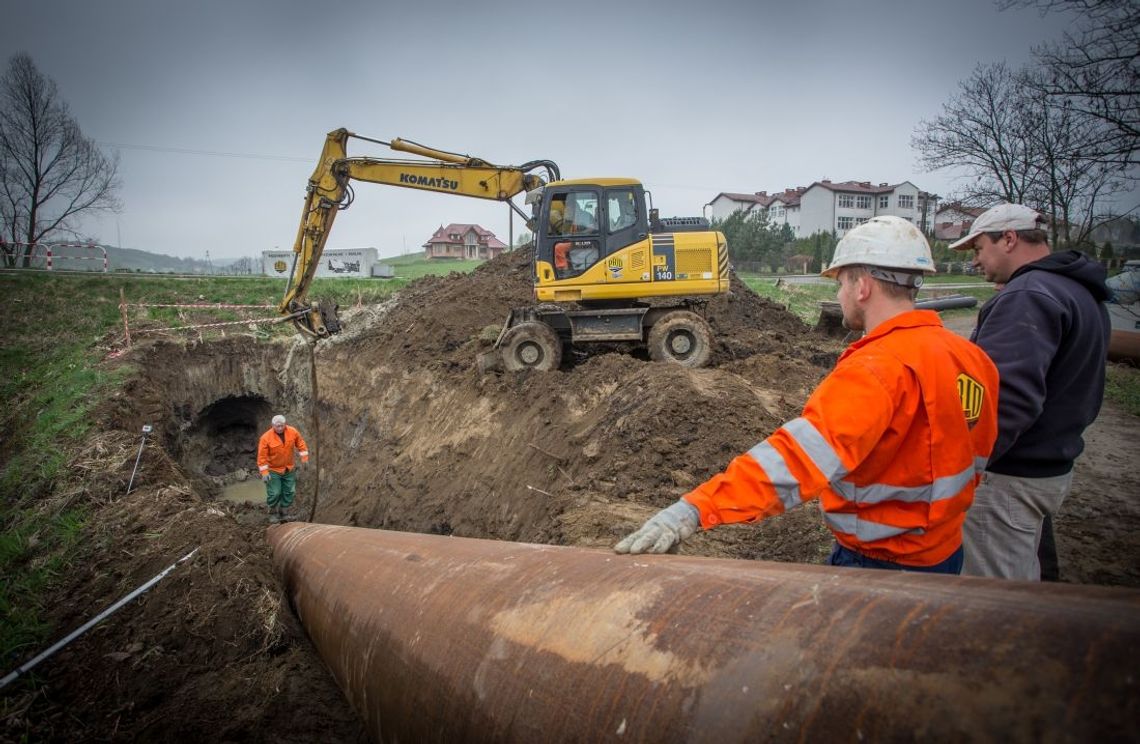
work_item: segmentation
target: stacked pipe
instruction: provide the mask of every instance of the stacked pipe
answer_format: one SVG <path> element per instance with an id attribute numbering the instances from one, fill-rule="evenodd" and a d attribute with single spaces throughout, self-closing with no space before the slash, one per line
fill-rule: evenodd
<path id="1" fill-rule="evenodd" d="M 713 741 L 721 743 L 768 740 L 1117 740 L 1135 737 L 1140 663 L 1140 591 L 1088 586 L 1053 585 L 829 567 L 669 556 L 619 556 L 603 551 L 295 523 L 271 527 L 268 535 L 290 599 L 320 654 L 376 741 Z"/>

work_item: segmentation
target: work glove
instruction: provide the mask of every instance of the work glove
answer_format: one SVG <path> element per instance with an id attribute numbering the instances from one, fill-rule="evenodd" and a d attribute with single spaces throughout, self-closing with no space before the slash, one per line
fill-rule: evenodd
<path id="1" fill-rule="evenodd" d="M 647 521 L 642 527 L 619 542 L 614 549 L 618 554 L 665 553 L 698 530 L 700 526 L 700 518 L 698 509 L 683 499 L 659 512 Z"/>
<path id="2" fill-rule="evenodd" d="M 270 475 L 267 473 L 263 475 L 262 474 L 261 480 L 262 478 L 263 483 L 269 483 L 270 479 Z"/>

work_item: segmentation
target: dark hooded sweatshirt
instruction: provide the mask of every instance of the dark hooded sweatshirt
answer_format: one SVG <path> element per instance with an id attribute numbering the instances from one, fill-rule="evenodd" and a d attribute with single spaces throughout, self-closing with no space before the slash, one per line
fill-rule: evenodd
<path id="1" fill-rule="evenodd" d="M 1109 298 L 1104 267 L 1075 250 L 1052 254 L 1017 269 L 1004 287 L 982 307 L 972 339 L 993 359 L 1000 373 L 998 437 L 986 470 L 1017 477 L 1048 477 L 1067 474 L 1083 448 L 1082 432 L 1097 417 L 1104 393 L 1106 352 L 1111 326 L 1103 301 Z"/>

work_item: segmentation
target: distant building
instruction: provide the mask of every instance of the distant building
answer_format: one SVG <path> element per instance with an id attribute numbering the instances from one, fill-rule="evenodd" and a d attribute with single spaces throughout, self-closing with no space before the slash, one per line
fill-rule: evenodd
<path id="1" fill-rule="evenodd" d="M 358 249 L 327 249 L 323 251 L 318 263 L 315 276 L 322 277 L 373 277 L 373 266 L 377 264 L 378 252 L 374 247 Z M 262 274 L 270 276 L 287 276 L 292 272 L 294 254 L 291 250 L 283 251 L 262 251 Z"/>
<path id="2" fill-rule="evenodd" d="M 938 210 L 935 217 L 935 224 L 934 235 L 935 239 L 945 241 L 954 241 L 967 234 L 975 219 L 987 209 L 987 207 L 967 207 L 958 202 L 950 202 Z"/>
<path id="3" fill-rule="evenodd" d="M 919 189 L 909 181 L 896 184 L 846 181 L 834 183 L 825 179 L 804 187 L 791 188 L 770 195 L 765 191 L 748 194 L 722 192 L 707 204 L 710 218 L 722 220 L 738 210 L 764 213 L 772 225 L 788 224 L 796 237 L 805 237 L 820 232 L 834 232 L 840 236 L 853 227 L 877 215 L 893 215 L 905 218 L 927 233 L 932 232 L 939 197 Z"/>
<path id="4" fill-rule="evenodd" d="M 748 213 L 755 211 L 764 212 L 773 201 L 773 197 L 769 197 L 765 190 L 751 194 L 723 192 L 719 194 L 705 206 L 711 207 L 708 215 L 709 219 L 722 219 L 726 218 L 736 211 L 742 210 Z"/>
<path id="5" fill-rule="evenodd" d="M 424 245 L 426 259 L 491 259 L 497 257 L 507 249 L 506 244 L 501 241 L 490 231 L 476 224 L 452 223 L 445 227 L 441 225 Z"/>

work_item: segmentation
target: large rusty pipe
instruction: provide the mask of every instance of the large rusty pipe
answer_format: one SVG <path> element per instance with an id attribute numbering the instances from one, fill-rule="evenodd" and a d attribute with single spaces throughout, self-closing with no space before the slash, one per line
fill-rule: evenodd
<path id="1" fill-rule="evenodd" d="M 321 656 L 377 741 L 657 742 L 694 741 L 728 742 L 862 740 L 1119 740 L 1137 737 L 1140 630 L 1140 591 L 1099 587 L 1036 584 L 856 569 L 668 556 L 617 556 L 604 551 L 317 525 L 288 524 L 269 528 L 274 558 L 293 604 Z"/>

